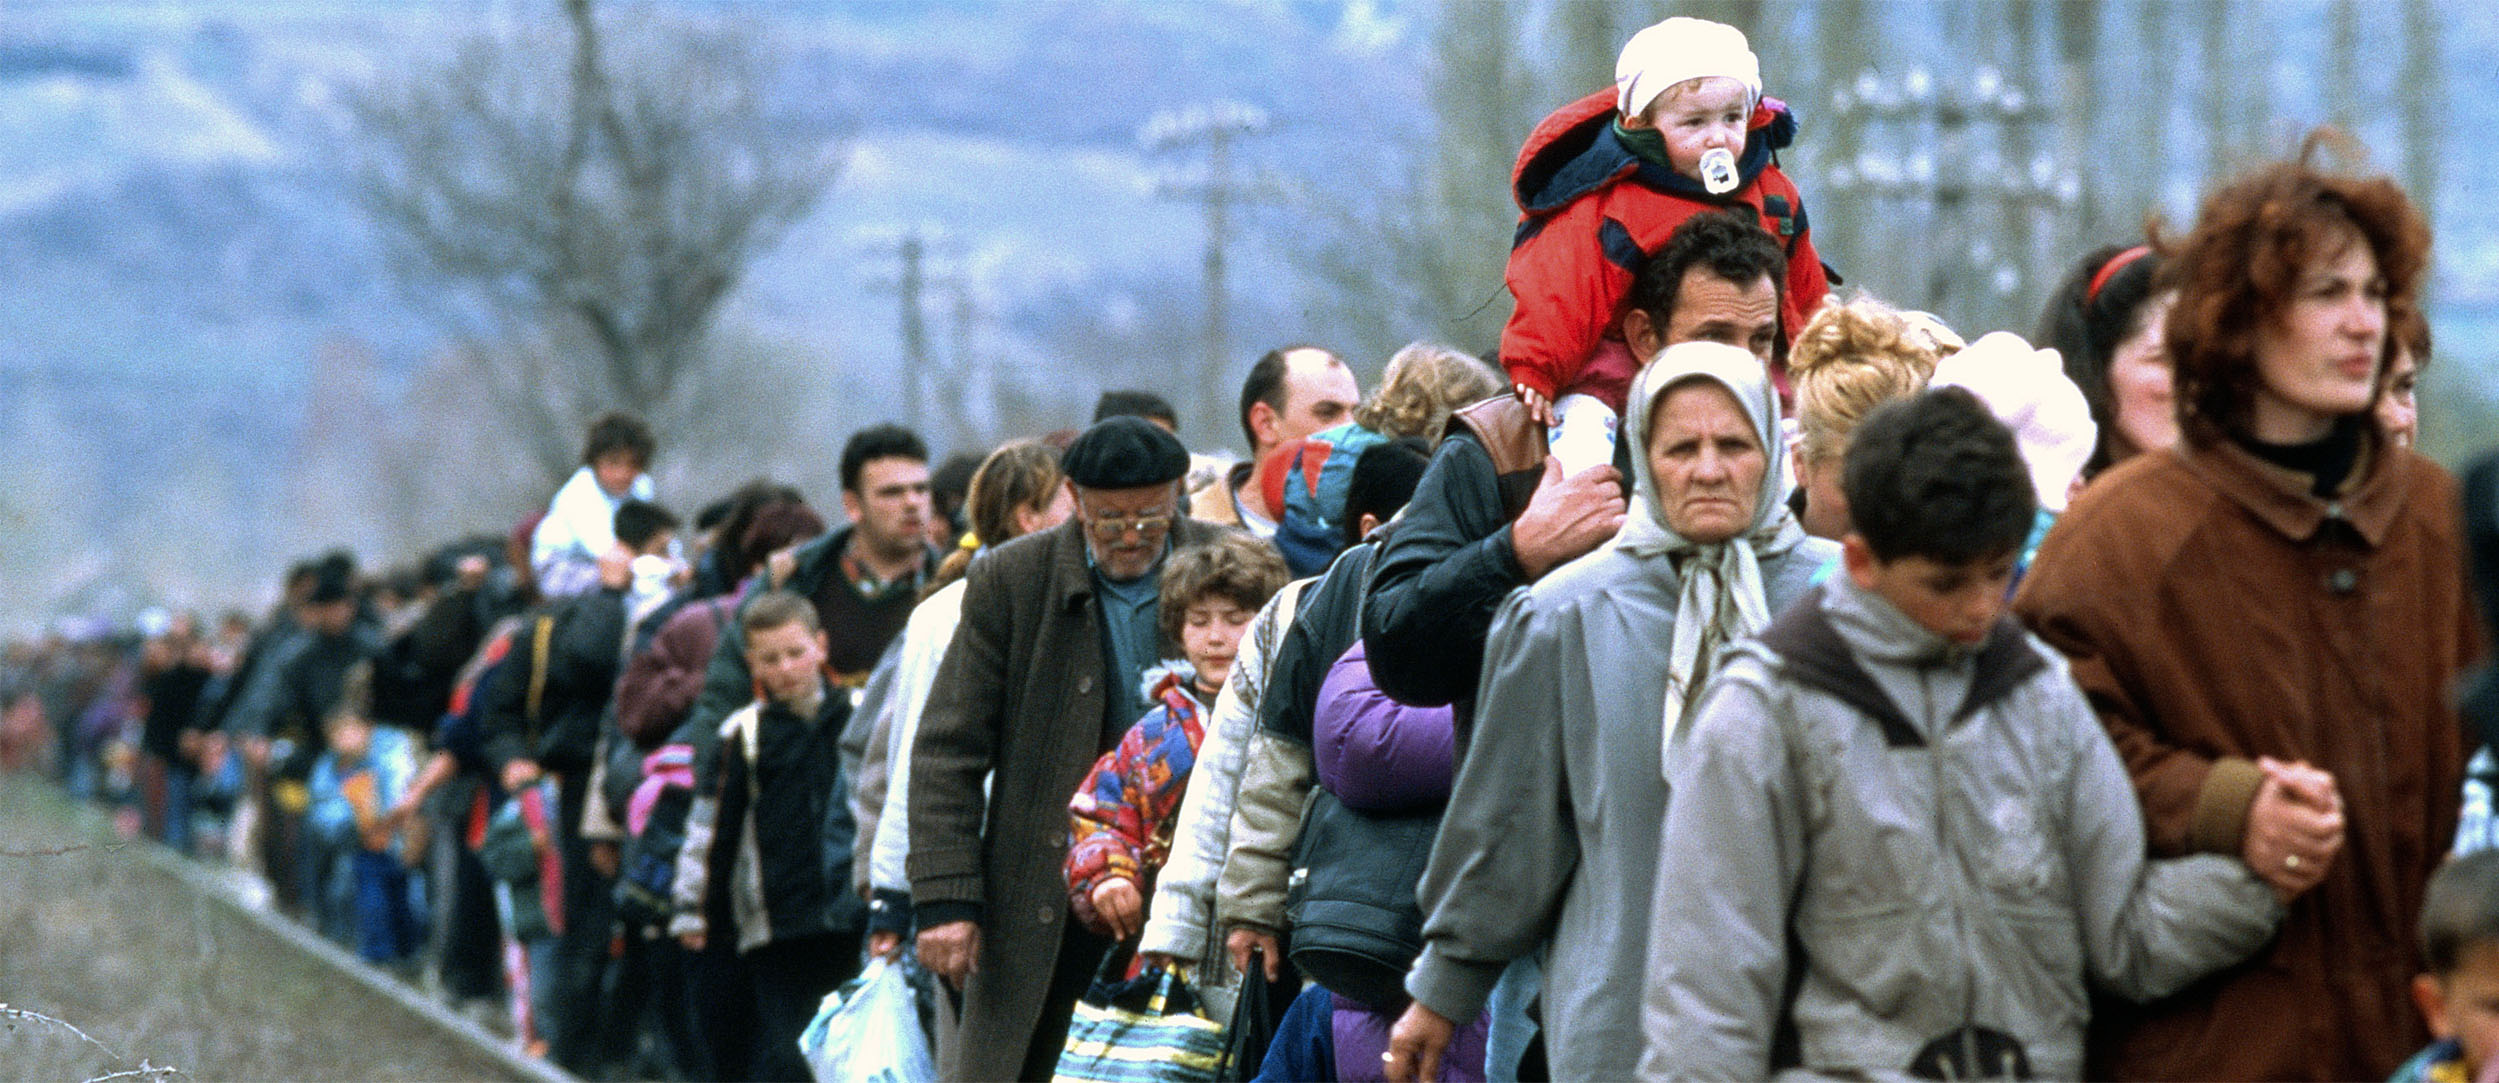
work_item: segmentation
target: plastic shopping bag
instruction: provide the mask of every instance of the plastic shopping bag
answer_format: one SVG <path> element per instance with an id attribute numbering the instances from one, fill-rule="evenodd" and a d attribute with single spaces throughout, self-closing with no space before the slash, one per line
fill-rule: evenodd
<path id="1" fill-rule="evenodd" d="M 818 1013 L 798 1038 L 798 1048 L 817 1083 L 930 1083 L 935 1077 L 934 1064 L 909 976 L 902 964 L 882 957 L 870 961 L 861 975 L 824 997 Z"/>

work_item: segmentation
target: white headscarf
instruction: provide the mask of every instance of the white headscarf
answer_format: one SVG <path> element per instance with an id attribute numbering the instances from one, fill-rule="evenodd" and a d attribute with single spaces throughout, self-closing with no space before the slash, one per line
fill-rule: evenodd
<path id="1" fill-rule="evenodd" d="M 1762 362 L 1742 348 L 1715 342 L 1686 342 L 1667 347 L 1636 377 L 1628 397 L 1629 422 L 1620 435 L 1628 441 L 1636 485 L 1625 522 L 1612 545 L 1634 557 L 1668 556 L 1680 570 L 1681 586 L 1670 643 L 1670 670 L 1662 709 L 1668 742 L 1684 722 L 1712 655 L 1723 645 L 1766 629 L 1771 619 L 1760 561 L 1790 552 L 1806 536 L 1785 504 L 1787 449 L 1774 390 Z M 1751 522 L 1743 532 L 1729 542 L 1704 544 L 1684 538 L 1667 525 L 1658 484 L 1650 468 L 1646 444 L 1657 405 L 1669 389 L 1691 380 L 1707 380 L 1724 388 L 1744 410 L 1767 459 Z"/>

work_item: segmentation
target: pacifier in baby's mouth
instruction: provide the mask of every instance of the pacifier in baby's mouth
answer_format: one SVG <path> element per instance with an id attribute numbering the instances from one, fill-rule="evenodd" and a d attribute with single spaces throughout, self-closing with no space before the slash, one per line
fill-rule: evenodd
<path id="1" fill-rule="evenodd" d="M 1739 182 L 1735 158 L 1732 152 L 1724 148 L 1714 148 L 1704 152 L 1698 163 L 1700 178 L 1707 192 L 1713 195 L 1723 195 L 1736 189 Z"/>

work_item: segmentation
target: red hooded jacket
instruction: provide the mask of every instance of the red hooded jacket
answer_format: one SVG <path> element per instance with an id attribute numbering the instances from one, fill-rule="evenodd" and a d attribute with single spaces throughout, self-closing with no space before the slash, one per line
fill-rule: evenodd
<path id="1" fill-rule="evenodd" d="M 1609 87 L 1566 105 L 1543 120 L 1525 142 L 1514 169 L 1514 194 L 1522 212 L 1504 278 L 1517 303 L 1502 336 L 1499 355 L 1512 380 L 1550 399 L 1571 391 L 1596 395 L 1620 415 L 1637 362 L 1622 344 L 1621 316 L 1635 272 L 1685 220 L 1702 211 L 1739 205 L 1751 208 L 1787 253 L 1788 273 L 1781 287 L 1782 325 L 1791 341 L 1828 293 L 1831 277 L 1814 249 L 1799 191 L 1775 163 L 1774 151 L 1791 142 L 1797 124 L 1784 103 L 1765 97 L 1755 109 L 1738 166 L 1743 185 L 1725 196 L 1709 196 L 1699 182 L 1634 156 L 1612 132 L 1616 93 Z"/>

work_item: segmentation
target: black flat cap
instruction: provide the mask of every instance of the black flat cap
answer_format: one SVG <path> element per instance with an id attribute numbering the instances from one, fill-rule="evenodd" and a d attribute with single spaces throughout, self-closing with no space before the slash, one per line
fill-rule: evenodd
<path id="1" fill-rule="evenodd" d="M 1064 453 L 1060 466 L 1067 477 L 1079 487 L 1099 489 L 1132 488 L 1173 482 L 1188 473 L 1189 454 L 1174 436 L 1147 420 L 1134 416 L 1115 416 L 1095 424 L 1080 434 Z"/>

